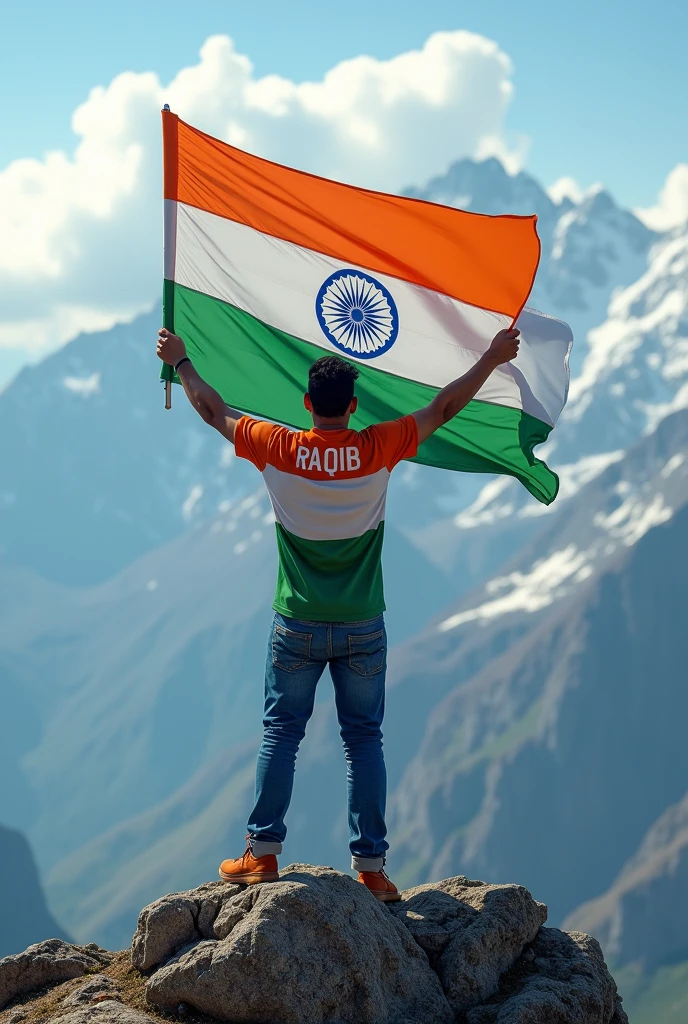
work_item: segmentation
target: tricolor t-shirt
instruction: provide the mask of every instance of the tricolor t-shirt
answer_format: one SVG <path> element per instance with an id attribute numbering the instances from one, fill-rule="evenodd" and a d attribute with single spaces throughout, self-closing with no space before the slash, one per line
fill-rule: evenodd
<path id="1" fill-rule="evenodd" d="M 397 420 L 376 424 L 360 432 L 349 429 L 296 431 L 245 416 L 238 421 L 235 433 L 236 455 L 252 462 L 263 474 L 275 514 L 279 557 L 277 588 L 273 608 L 285 616 L 310 621 L 353 622 L 374 618 L 385 610 L 381 561 L 386 497 L 391 470 L 402 460 L 416 455 L 418 444 L 417 421 L 410 415 Z"/>

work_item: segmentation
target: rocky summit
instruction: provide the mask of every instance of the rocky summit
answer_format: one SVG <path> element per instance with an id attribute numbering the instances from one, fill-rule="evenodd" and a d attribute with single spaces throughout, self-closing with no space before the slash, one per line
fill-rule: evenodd
<path id="1" fill-rule="evenodd" d="M 383 905 L 351 877 L 331 869 L 297 864 L 282 871 L 278 882 L 245 887 L 216 881 L 186 892 L 167 895 L 142 910 L 130 950 L 115 955 L 92 945 L 81 947 L 52 939 L 0 960 L 0 1024 L 34 1024 L 57 1020 L 64 1024 L 152 1024 L 171 1015 L 199 1024 L 209 1019 L 260 1024 L 570 1024 L 628 1024 L 620 998 L 596 940 L 586 934 L 543 927 L 548 911 L 521 886 L 487 884 L 460 876 L 406 890 L 397 904 Z"/>

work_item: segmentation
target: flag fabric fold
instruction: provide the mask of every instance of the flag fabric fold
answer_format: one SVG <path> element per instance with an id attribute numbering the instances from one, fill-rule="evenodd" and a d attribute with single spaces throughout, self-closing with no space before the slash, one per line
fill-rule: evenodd
<path id="1" fill-rule="evenodd" d="M 183 337 L 195 366 L 232 407 L 302 429 L 310 424 L 302 399 L 311 363 L 325 353 L 343 356 L 358 365 L 359 408 L 350 425 L 356 429 L 407 414 L 427 404 L 444 385 L 470 368 L 489 345 L 496 331 L 515 322 L 521 330 L 521 348 L 517 360 L 495 371 L 473 401 L 420 447 L 416 461 L 449 469 L 514 475 L 543 503 L 555 500 L 558 477 L 533 454 L 534 446 L 546 440 L 566 401 L 571 333 L 566 323 L 525 308 L 541 254 L 535 217 L 478 215 L 418 200 L 372 192 L 317 177 L 258 158 L 212 138 L 163 111 L 165 221 L 164 324 Z"/>

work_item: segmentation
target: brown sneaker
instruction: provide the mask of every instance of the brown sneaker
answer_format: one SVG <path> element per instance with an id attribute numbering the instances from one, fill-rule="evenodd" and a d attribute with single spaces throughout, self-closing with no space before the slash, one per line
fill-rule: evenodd
<path id="1" fill-rule="evenodd" d="M 247 838 L 247 847 L 244 855 L 240 858 L 224 860 L 219 867 L 219 876 L 226 881 L 244 884 L 252 884 L 277 881 L 279 877 L 278 870 L 277 857 L 273 854 L 266 855 L 258 858 L 254 857 Z"/>
<path id="2" fill-rule="evenodd" d="M 358 881 L 366 886 L 378 900 L 385 902 L 395 902 L 401 900 L 402 897 L 383 869 L 377 872 L 359 872 L 358 877 Z"/>

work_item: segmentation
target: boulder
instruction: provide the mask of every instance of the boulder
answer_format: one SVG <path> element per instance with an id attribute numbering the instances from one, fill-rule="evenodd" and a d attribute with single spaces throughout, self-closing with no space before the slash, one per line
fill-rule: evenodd
<path id="1" fill-rule="evenodd" d="M 24 952 L 0 959 L 0 1010 L 17 996 L 84 975 L 87 971 L 109 964 L 114 955 L 92 943 L 85 946 L 78 946 L 59 939 L 51 939 L 29 946 Z"/>
<path id="2" fill-rule="evenodd" d="M 145 1013 L 113 1000 L 110 1000 L 75 1010 L 59 1018 L 59 1024 L 160 1024 L 160 1021 Z"/>
<path id="3" fill-rule="evenodd" d="M 552 928 L 541 928 L 533 943 L 527 948 L 511 970 L 504 977 L 497 993 L 487 1004 L 471 1008 L 465 1015 L 465 1024 L 603 1024 L 628 1024 L 615 983 L 608 971 L 598 942 L 590 936 L 579 932 L 568 933 Z"/>
<path id="4" fill-rule="evenodd" d="M 487 999 L 497 991 L 502 975 L 511 968 L 527 944 L 533 940 L 547 917 L 547 907 L 534 899 L 523 886 L 485 884 L 459 876 L 441 882 L 419 886 L 405 891 L 402 901 L 391 906 L 396 919 L 402 921 L 416 941 L 426 952 L 439 978 L 448 1001 L 457 1014 Z"/>
<path id="5" fill-rule="evenodd" d="M 243 891 L 243 886 L 232 885 L 219 881 L 205 884 L 189 892 L 166 895 L 143 909 L 139 915 L 137 929 L 132 940 L 131 957 L 132 965 L 143 972 L 163 963 L 185 946 L 203 939 L 214 938 L 213 926 L 219 910 L 225 900 Z"/>
<path id="6" fill-rule="evenodd" d="M 96 1003 L 106 999 L 118 999 L 120 994 L 115 982 L 108 976 L 101 974 L 90 975 L 86 982 L 69 993 L 63 1000 L 63 1005 L 77 1007 Z"/>
<path id="7" fill-rule="evenodd" d="M 586 934 L 542 927 L 547 910 L 519 885 L 490 885 L 460 877 L 407 890 L 398 904 L 383 904 L 351 877 L 328 868 L 291 865 L 276 882 L 243 887 L 219 882 L 162 898 L 141 911 L 130 957 L 142 974 L 120 970 L 122 962 L 95 945 L 78 946 L 52 939 L 0 961 L 0 997 L 5 1005 L 15 996 L 89 973 L 87 978 L 73 983 L 61 1003 L 26 1001 L 2 1015 L 6 1024 L 26 1024 L 39 1019 L 48 1024 L 160 1024 L 160 1016 L 138 1010 L 144 985 L 149 1003 L 169 1015 L 197 1020 L 194 1010 L 229 1024 L 518 1024 L 629 1024 L 597 941 Z"/>
<path id="8" fill-rule="evenodd" d="M 400 920 L 351 877 L 327 868 L 293 865 L 281 874 L 279 882 L 254 885 L 224 898 L 213 925 L 214 938 L 200 941 L 159 968 L 146 983 L 148 1000 L 165 1010 L 172 1010 L 183 1002 L 221 1021 L 296 1024 L 449 1024 L 455 1018 L 426 955 Z M 151 948 L 157 943 L 150 916 L 148 920 Z"/>

